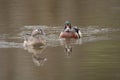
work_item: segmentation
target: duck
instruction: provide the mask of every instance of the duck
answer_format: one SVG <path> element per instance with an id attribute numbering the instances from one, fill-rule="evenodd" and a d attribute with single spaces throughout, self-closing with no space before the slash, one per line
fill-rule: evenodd
<path id="1" fill-rule="evenodd" d="M 67 20 L 65 23 L 65 25 L 64 30 L 60 33 L 59 38 L 67 38 L 67 39 L 69 38 L 72 39 L 70 38 L 75 39 L 80 39 L 82 36 L 82 34 L 80 30 L 77 26 L 73 26 L 72 28 L 71 23 L 71 22 Z"/>
<path id="2" fill-rule="evenodd" d="M 39 48 L 46 45 L 46 42 L 44 38 L 43 37 L 45 34 L 43 30 L 41 29 L 36 29 L 34 30 L 33 30 L 31 34 L 27 37 L 25 37 L 23 44 L 24 47 L 30 47 L 35 48 Z"/>

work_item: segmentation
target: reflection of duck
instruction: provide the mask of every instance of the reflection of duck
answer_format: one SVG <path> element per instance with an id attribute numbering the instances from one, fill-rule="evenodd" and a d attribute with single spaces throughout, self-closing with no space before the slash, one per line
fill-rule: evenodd
<path id="1" fill-rule="evenodd" d="M 26 38 L 25 39 L 23 45 L 25 47 L 29 47 L 38 48 L 45 45 L 46 43 L 47 42 L 43 39 L 44 33 L 42 29 L 36 29 L 34 30 L 33 30 L 30 36 Z"/>
<path id="2" fill-rule="evenodd" d="M 44 64 L 47 60 L 47 58 L 43 57 L 42 56 L 43 51 L 46 49 L 46 45 L 45 47 L 39 48 L 25 47 L 25 51 L 26 50 L 30 53 L 32 53 L 32 57 L 33 63 L 37 66 L 43 66 Z"/>
<path id="3" fill-rule="evenodd" d="M 66 21 L 65 24 L 65 26 L 64 31 L 61 32 L 59 36 L 61 38 L 67 38 L 80 39 L 78 38 L 82 37 L 82 35 L 80 29 L 77 27 L 71 27 L 71 25 L 70 21 Z"/>
<path id="4" fill-rule="evenodd" d="M 47 60 L 47 58 L 36 56 L 38 55 L 32 55 L 32 57 L 33 61 L 36 66 L 43 66 L 44 64 Z"/>

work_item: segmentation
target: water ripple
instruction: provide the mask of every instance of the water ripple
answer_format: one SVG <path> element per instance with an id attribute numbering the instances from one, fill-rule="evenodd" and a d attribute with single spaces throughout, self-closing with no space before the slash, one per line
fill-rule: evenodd
<path id="1" fill-rule="evenodd" d="M 56 47 L 56 46 L 60 46 L 60 41 L 59 36 L 60 32 L 64 29 L 63 28 L 62 26 L 54 26 L 38 25 L 33 25 L 29 26 L 30 25 L 26 26 L 25 26 L 19 29 L 20 31 L 17 32 L 19 33 L 14 33 L 14 31 L 11 35 L 10 33 L 0 34 L 0 48 L 22 48 L 22 44 L 27 33 L 31 33 L 32 30 L 38 28 L 40 28 L 44 30 L 46 34 L 46 37 L 45 38 L 47 42 L 47 46 Z M 86 26 L 88 27 L 80 27 L 80 29 L 83 35 L 82 39 L 80 42 L 80 45 L 82 40 L 82 45 L 83 44 L 87 42 L 92 42 L 102 40 L 118 39 L 120 39 L 119 35 L 120 33 L 120 28 L 108 27 L 91 26 L 90 26 Z M 79 43 L 75 43 L 78 44 L 79 44 Z"/>
<path id="2" fill-rule="evenodd" d="M 22 43 L 10 42 L 0 41 L 0 48 L 23 48 Z"/>

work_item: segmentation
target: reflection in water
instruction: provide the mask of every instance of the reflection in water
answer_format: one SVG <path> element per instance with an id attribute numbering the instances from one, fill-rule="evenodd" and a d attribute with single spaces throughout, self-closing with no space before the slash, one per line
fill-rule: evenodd
<path id="1" fill-rule="evenodd" d="M 72 51 L 72 45 L 65 45 L 65 51 L 67 52 L 67 56 L 70 56 L 70 54 Z"/>
<path id="2" fill-rule="evenodd" d="M 82 39 L 81 38 L 79 39 L 60 39 L 60 43 L 62 47 L 63 46 L 67 54 L 67 56 L 70 56 L 72 52 L 73 49 L 72 48 L 73 45 L 76 44 L 82 44 Z"/>
<path id="3" fill-rule="evenodd" d="M 43 66 L 45 62 L 46 60 L 47 62 L 47 59 L 36 55 L 32 55 L 32 57 L 33 61 L 36 66 Z"/>
<path id="4" fill-rule="evenodd" d="M 46 48 L 46 47 L 39 48 L 25 47 L 24 49 L 26 50 L 30 53 L 32 53 L 32 59 L 34 63 L 36 66 L 40 66 L 44 65 L 45 61 L 47 61 L 47 58 L 43 57 L 41 57 L 41 55 Z"/>
<path id="5" fill-rule="evenodd" d="M 60 41 L 61 45 L 63 45 L 65 50 L 67 54 L 67 56 L 70 56 L 70 54 L 72 51 L 72 44 L 71 39 L 61 39 Z"/>

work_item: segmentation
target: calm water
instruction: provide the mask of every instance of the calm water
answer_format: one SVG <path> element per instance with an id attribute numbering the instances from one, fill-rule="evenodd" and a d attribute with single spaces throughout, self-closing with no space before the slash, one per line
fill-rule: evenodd
<path id="1" fill-rule="evenodd" d="M 20 1 L 12 0 L 8 1 L 0 0 L 0 80 L 120 80 L 120 23 L 120 0 L 58 0 L 33 0 L 35 1 L 29 0 L 30 1 L 24 0 L 18 0 Z M 63 42 L 58 38 L 59 34 L 63 28 L 65 20 L 71 20 L 73 26 L 79 26 L 83 35 L 81 39 L 71 43 L 72 48 L 72 52 L 68 55 L 65 50 L 64 40 Z M 30 33 L 34 28 L 42 28 L 46 32 L 46 36 L 47 44 L 45 48 L 41 49 L 24 49 L 22 45 L 23 45 L 24 38 L 26 33 Z"/>

